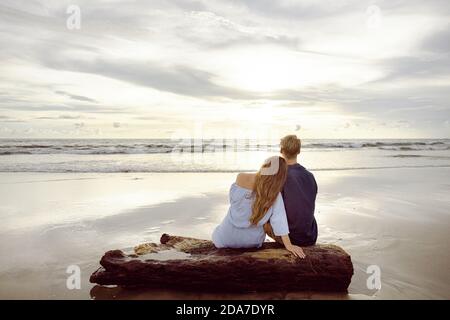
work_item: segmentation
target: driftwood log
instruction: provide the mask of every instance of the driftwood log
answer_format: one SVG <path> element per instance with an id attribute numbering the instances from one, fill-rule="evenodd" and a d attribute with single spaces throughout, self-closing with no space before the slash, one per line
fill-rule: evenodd
<path id="1" fill-rule="evenodd" d="M 134 247 L 134 253 L 126 254 L 120 250 L 107 251 L 100 261 L 101 267 L 91 275 L 90 282 L 102 285 L 141 286 L 152 288 L 180 289 L 194 291 L 221 292 L 284 291 L 307 291 L 346 292 L 353 274 L 353 267 L 350 256 L 340 247 L 333 245 L 317 245 L 303 248 L 307 258 L 301 259 L 295 257 L 277 243 L 268 242 L 258 249 L 218 249 L 209 241 L 163 234 L 161 238 L 161 244 L 149 243 Z"/>

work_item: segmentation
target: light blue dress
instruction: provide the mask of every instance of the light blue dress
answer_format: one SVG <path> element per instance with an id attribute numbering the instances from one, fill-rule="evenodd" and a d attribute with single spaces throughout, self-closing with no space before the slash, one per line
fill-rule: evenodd
<path id="1" fill-rule="evenodd" d="M 230 206 L 227 214 L 221 223 L 215 229 L 212 235 L 212 241 L 217 248 L 243 248 L 260 247 L 263 243 L 265 239 L 265 232 L 262 226 L 269 220 L 275 235 L 280 236 L 289 234 L 288 224 L 284 205 L 282 197 L 279 192 L 275 202 L 262 219 L 255 225 L 251 225 L 249 220 L 252 213 L 252 205 L 253 201 L 252 190 L 241 187 L 234 182 L 229 190 Z"/>

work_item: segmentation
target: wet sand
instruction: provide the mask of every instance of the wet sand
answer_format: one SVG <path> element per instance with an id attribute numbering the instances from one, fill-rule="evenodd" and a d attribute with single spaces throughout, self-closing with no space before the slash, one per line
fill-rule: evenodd
<path id="1" fill-rule="evenodd" d="M 314 172 L 319 185 L 316 214 L 319 227 L 319 242 L 338 244 L 352 255 L 355 271 L 348 295 L 335 294 L 277 292 L 271 293 L 232 295 L 213 295 L 205 293 L 135 290 L 94 286 L 88 282 L 89 276 L 97 268 L 101 254 L 110 249 L 129 249 L 142 242 L 157 242 L 163 232 L 207 239 L 226 212 L 228 203 L 228 189 L 235 175 L 231 173 L 160 173 L 100 174 L 0 173 L 0 216 L 2 223 L 0 227 L 0 298 L 5 299 L 159 299 L 176 298 L 199 299 L 253 299 L 450 299 L 449 246 L 450 217 L 449 212 L 450 168 L 399 168 Z M 369 290 L 366 285 L 367 275 L 366 268 L 370 265 L 380 266 L 382 286 L 380 290 Z M 81 269 L 81 290 L 68 290 L 66 286 L 68 265 L 78 265 Z"/>

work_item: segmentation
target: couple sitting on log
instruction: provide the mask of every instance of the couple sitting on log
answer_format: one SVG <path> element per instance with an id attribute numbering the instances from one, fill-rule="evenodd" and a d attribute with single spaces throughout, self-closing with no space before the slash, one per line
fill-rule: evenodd
<path id="1" fill-rule="evenodd" d="M 229 192 L 230 206 L 227 214 L 221 223 L 213 232 L 212 239 L 217 248 L 242 248 L 259 247 L 263 244 L 266 234 L 285 246 L 288 251 L 303 259 L 305 255 L 301 247 L 315 244 L 317 237 L 317 225 L 314 216 L 315 201 L 317 192 L 317 185 L 313 175 L 297 162 L 297 156 L 300 152 L 301 142 L 295 135 L 289 135 L 281 139 L 281 155 L 268 158 L 256 174 L 246 173 L 239 173 Z"/>

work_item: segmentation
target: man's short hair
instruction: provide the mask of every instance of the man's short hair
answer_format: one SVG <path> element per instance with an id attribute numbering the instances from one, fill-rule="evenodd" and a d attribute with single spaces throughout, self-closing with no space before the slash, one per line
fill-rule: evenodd
<path id="1" fill-rule="evenodd" d="M 295 135 L 288 135 L 284 137 L 283 137 L 280 142 L 281 153 L 284 155 L 288 158 L 293 158 L 297 156 L 300 152 L 301 144 L 301 140 Z"/>

